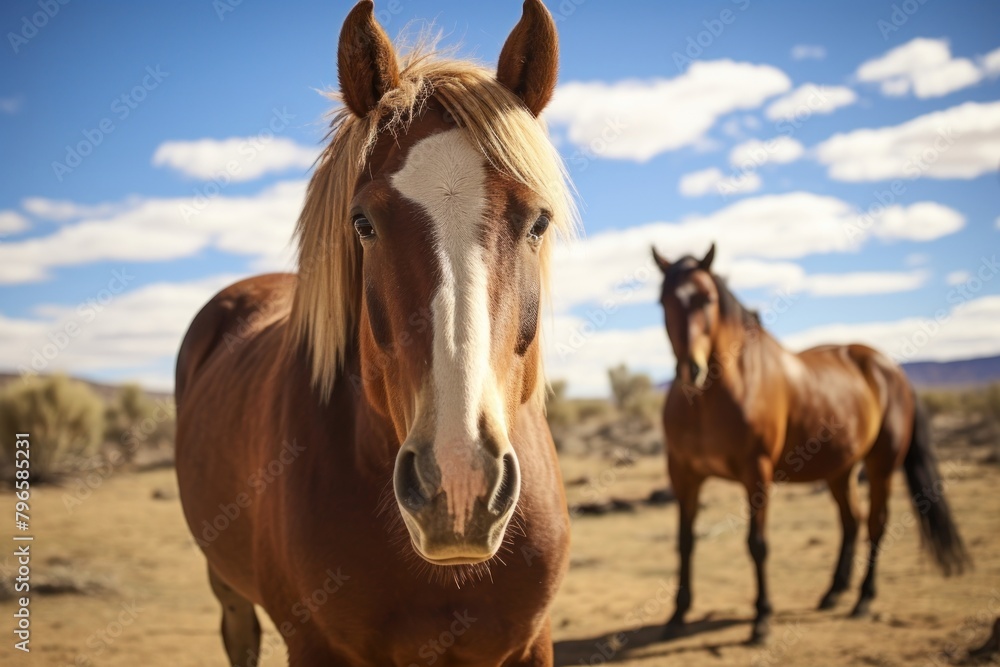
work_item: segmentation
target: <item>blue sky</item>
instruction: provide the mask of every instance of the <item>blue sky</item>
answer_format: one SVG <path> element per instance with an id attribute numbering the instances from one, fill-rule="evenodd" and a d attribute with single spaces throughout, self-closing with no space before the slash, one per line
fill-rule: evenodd
<path id="1" fill-rule="evenodd" d="M 560 88 L 546 118 L 581 195 L 585 238 L 559 254 L 547 351 L 550 375 L 568 378 L 575 394 L 603 393 L 605 369 L 621 360 L 665 379 L 674 368 L 661 322 L 648 248 L 653 241 L 669 256 L 704 251 L 712 239 L 719 244 L 719 267 L 745 302 L 765 309 L 772 330 L 794 348 L 825 340 L 860 339 L 879 345 L 901 360 L 959 358 L 1000 352 L 1000 282 L 988 260 L 1000 249 L 1000 5 L 990 2 L 917 2 L 766 3 L 752 0 L 672 3 L 568 0 L 550 3 L 562 40 Z M 0 90 L 0 183 L 0 368 L 62 370 L 112 382 L 130 378 L 169 388 L 173 353 L 191 316 L 213 291 L 235 277 L 290 265 L 287 242 L 311 159 L 318 152 L 329 102 L 315 91 L 336 87 L 335 48 L 348 2 L 57 3 L 4 3 Z M 375 4 L 390 36 L 414 20 L 431 19 L 466 56 L 492 64 L 520 12 L 520 3 L 399 0 Z M 240 174 L 215 193 L 213 181 L 229 156 L 240 162 Z M 924 341 L 920 325 L 944 311 L 941 325 Z M 934 147 L 941 131 L 952 140 Z"/>

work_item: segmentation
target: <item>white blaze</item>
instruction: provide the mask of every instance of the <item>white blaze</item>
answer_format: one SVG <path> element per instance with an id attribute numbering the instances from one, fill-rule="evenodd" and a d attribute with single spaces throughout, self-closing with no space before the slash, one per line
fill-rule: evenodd
<path id="1" fill-rule="evenodd" d="M 464 129 L 452 129 L 425 138 L 411 148 L 403 167 L 391 177 L 392 184 L 402 195 L 420 205 L 432 223 L 440 269 L 440 283 L 432 301 L 433 333 L 433 367 L 432 372 L 436 425 L 434 451 L 456 532 L 463 533 L 476 497 L 486 495 L 486 482 L 476 451 L 479 434 L 479 418 L 484 388 L 491 373 L 488 275 L 481 240 L 486 204 L 486 164 L 484 156 L 470 141 Z"/>
<path id="2" fill-rule="evenodd" d="M 697 292 L 697 288 L 690 282 L 686 282 L 680 286 L 675 291 L 675 295 L 685 308 L 689 308 L 691 297 Z"/>

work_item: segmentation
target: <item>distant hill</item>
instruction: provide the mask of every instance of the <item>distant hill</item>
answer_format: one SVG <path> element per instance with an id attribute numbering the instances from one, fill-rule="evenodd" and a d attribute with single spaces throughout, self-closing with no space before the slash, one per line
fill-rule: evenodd
<path id="1" fill-rule="evenodd" d="M 961 387 L 987 384 L 1000 381 L 1000 356 L 943 362 L 915 362 L 903 364 L 904 369 L 915 386 L 923 388 Z"/>

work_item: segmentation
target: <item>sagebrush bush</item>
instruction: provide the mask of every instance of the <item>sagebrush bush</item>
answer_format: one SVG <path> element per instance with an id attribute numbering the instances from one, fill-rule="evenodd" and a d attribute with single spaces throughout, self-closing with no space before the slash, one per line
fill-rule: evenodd
<path id="1" fill-rule="evenodd" d="M 982 391 L 982 408 L 986 417 L 995 423 L 1000 424 L 1000 383 L 995 383 L 990 385 Z"/>
<path id="2" fill-rule="evenodd" d="M 157 445 L 164 441 L 172 441 L 174 418 L 172 404 L 168 405 L 154 401 L 137 384 L 125 384 L 118 392 L 105 409 L 105 422 L 104 437 L 118 448 L 127 461 L 134 461 L 140 443 Z"/>
<path id="3" fill-rule="evenodd" d="M 920 399 L 930 416 L 958 411 L 961 406 L 961 395 L 953 391 L 925 391 L 920 393 Z"/>
<path id="4" fill-rule="evenodd" d="M 606 420 L 615 418 L 614 409 L 611 403 L 604 399 L 588 398 L 570 398 L 566 396 L 568 386 L 566 380 L 555 380 L 551 382 L 546 402 L 546 417 L 551 428 L 564 428 L 582 422 L 594 419 L 602 419 Z"/>
<path id="5" fill-rule="evenodd" d="M 608 373 L 615 405 L 625 417 L 650 427 L 656 424 L 663 405 L 664 397 L 655 388 L 649 376 L 641 373 L 633 373 L 623 364 L 616 367 L 609 369 Z"/>
<path id="6" fill-rule="evenodd" d="M 546 399 L 546 417 L 550 427 L 555 428 L 565 428 L 578 420 L 578 414 L 575 404 L 566 398 L 567 382 L 563 380 L 554 380 L 550 384 Z"/>
<path id="7" fill-rule="evenodd" d="M 920 398 L 931 415 L 950 413 L 958 414 L 966 417 L 973 416 L 983 418 L 995 424 L 1000 424 L 1000 383 L 994 383 L 989 385 L 965 389 L 953 389 L 927 390 L 920 392 Z"/>
<path id="8" fill-rule="evenodd" d="M 71 468 L 83 458 L 93 455 L 101 443 L 104 427 L 104 407 L 102 401 L 89 386 L 61 375 L 43 377 L 28 377 L 21 381 L 13 381 L 0 392 L 0 443 L 2 443 L 4 467 L 8 478 L 13 475 L 15 451 L 14 433 L 30 433 L 30 480 L 44 480 Z"/>

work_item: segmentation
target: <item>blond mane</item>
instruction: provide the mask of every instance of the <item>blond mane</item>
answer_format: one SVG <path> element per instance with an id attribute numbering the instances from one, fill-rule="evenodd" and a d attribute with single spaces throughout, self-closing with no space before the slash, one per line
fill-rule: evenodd
<path id="1" fill-rule="evenodd" d="M 510 90 L 496 80 L 494 72 L 474 63 L 449 59 L 418 47 L 402 59 L 399 87 L 386 93 L 372 112 L 360 119 L 343 104 L 332 113 L 328 144 L 318 160 L 295 231 L 298 250 L 298 280 L 290 315 L 290 332 L 296 343 L 305 345 L 311 357 L 312 379 L 324 399 L 328 398 L 347 351 L 357 333 L 361 298 L 360 281 L 361 249 L 350 221 L 350 204 L 356 183 L 380 134 L 405 132 L 408 123 L 422 111 L 425 103 L 432 95 L 461 126 L 465 128 L 493 166 L 544 197 L 552 213 L 551 222 L 557 236 L 572 237 L 579 224 L 568 174 L 541 121 L 533 116 Z M 547 299 L 553 237 L 547 237 L 541 250 L 543 300 Z M 540 385 L 545 384 L 539 367 Z"/>

